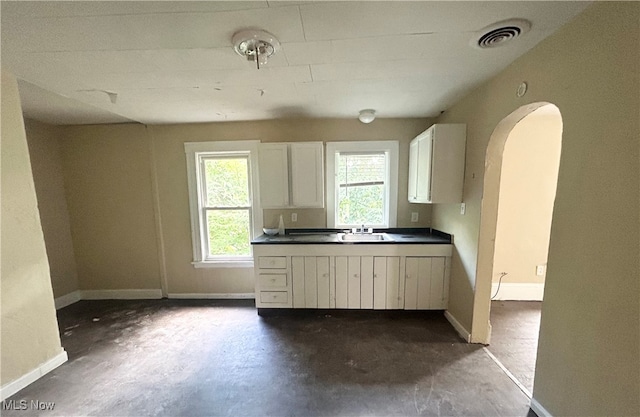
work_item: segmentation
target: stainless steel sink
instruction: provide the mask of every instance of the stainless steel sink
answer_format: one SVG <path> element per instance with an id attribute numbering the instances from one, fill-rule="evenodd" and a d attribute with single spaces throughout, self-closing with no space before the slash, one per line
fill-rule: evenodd
<path id="1" fill-rule="evenodd" d="M 338 237 L 340 241 L 347 242 L 369 242 L 390 241 L 394 240 L 385 233 L 362 233 L 364 234 L 356 233 L 341 233 Z"/>

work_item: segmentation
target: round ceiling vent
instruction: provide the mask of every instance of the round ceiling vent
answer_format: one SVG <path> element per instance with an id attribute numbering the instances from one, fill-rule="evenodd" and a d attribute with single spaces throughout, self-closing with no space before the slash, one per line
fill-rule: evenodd
<path id="1" fill-rule="evenodd" d="M 493 48 L 504 45 L 506 43 L 520 36 L 529 31 L 531 25 L 529 21 L 522 19 L 512 19 L 498 22 L 485 28 L 480 32 L 481 34 L 475 43 L 479 47 L 484 49 L 489 48 Z"/>

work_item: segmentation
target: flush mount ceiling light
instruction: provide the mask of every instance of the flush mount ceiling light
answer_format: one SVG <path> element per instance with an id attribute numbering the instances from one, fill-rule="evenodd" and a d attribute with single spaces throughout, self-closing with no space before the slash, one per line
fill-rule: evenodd
<path id="1" fill-rule="evenodd" d="M 532 24 L 528 21 L 523 19 L 510 19 L 495 23 L 482 29 L 478 38 L 473 38 L 472 43 L 476 46 L 483 49 L 492 48 L 502 46 L 506 43 L 524 34 L 530 30 Z"/>
<path id="2" fill-rule="evenodd" d="M 367 124 L 372 122 L 375 118 L 376 114 L 375 110 L 371 109 L 364 109 L 366 110 L 361 110 L 359 113 L 359 117 L 358 117 L 361 122 Z"/>
<path id="3" fill-rule="evenodd" d="M 244 57 L 249 61 L 255 62 L 258 69 L 267 63 L 269 58 L 280 49 L 280 44 L 274 35 L 262 30 L 242 30 L 235 33 L 232 38 L 232 42 L 234 46 L 234 50 L 240 55 Z"/>

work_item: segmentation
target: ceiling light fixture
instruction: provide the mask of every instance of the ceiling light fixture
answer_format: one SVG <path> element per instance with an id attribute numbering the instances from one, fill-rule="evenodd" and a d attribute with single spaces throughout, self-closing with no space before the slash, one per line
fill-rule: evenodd
<path id="1" fill-rule="evenodd" d="M 274 35 L 262 30 L 251 30 L 242 30 L 235 33 L 232 38 L 232 42 L 234 46 L 234 50 L 240 55 L 244 57 L 249 61 L 255 62 L 257 69 L 267 64 L 269 58 L 280 49 L 280 44 Z"/>
<path id="2" fill-rule="evenodd" d="M 363 109 L 365 110 L 361 110 L 358 117 L 361 122 L 366 124 L 370 123 L 375 120 L 376 114 L 375 110 L 371 109 Z"/>

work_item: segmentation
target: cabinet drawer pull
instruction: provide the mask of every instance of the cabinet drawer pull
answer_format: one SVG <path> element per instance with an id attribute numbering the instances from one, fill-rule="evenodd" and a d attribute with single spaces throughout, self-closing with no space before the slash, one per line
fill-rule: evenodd
<path id="1" fill-rule="evenodd" d="M 285 269 L 287 265 L 286 257 L 282 256 L 260 256 L 258 259 L 258 267 L 268 269 Z"/>
<path id="2" fill-rule="evenodd" d="M 276 292 L 264 292 L 264 291 L 260 293 L 260 301 L 263 303 L 286 303 L 288 298 L 287 296 L 287 292 L 280 291 Z"/>
<path id="3" fill-rule="evenodd" d="M 259 274 L 258 280 L 259 286 L 264 287 L 287 287 L 287 274 Z"/>

